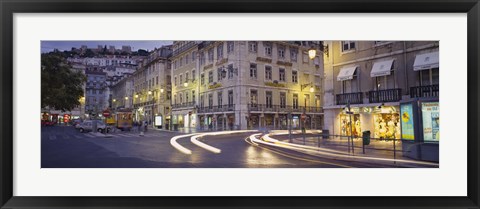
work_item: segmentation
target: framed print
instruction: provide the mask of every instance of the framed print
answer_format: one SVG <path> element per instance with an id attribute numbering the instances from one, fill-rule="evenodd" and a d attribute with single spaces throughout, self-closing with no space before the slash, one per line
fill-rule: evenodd
<path id="1" fill-rule="evenodd" d="M 139 208 L 283 208 L 478 208 L 478 95 L 478 1 L 424 1 L 402 2 L 343 1 L 339 2 L 313 1 L 260 1 L 256 2 L 184 1 L 135 1 L 78 1 L 2 1 L 1 113 L 1 208 Z"/>

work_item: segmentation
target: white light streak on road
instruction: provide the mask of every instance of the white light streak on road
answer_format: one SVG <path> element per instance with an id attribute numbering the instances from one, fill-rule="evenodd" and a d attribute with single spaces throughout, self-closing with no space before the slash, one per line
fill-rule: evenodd
<path id="1" fill-rule="evenodd" d="M 181 152 L 185 154 L 190 155 L 192 154 L 192 151 L 180 145 L 177 141 L 177 139 L 188 137 L 196 134 L 188 134 L 186 135 L 182 135 L 171 138 L 170 143 L 172 146 Z"/>
<path id="2" fill-rule="evenodd" d="M 221 153 L 221 150 L 212 146 L 206 144 L 202 142 L 198 141 L 198 138 L 211 135 L 224 135 L 240 133 L 257 132 L 259 131 L 257 130 L 239 130 L 237 131 L 226 131 L 212 132 L 200 134 L 196 135 L 191 137 L 191 142 L 196 145 L 209 151 L 217 154 Z"/>
<path id="3" fill-rule="evenodd" d="M 434 166 L 438 166 L 438 164 L 434 163 L 418 161 L 409 160 L 395 159 L 370 157 L 347 155 L 347 153 L 329 149 L 300 145 L 286 142 L 282 142 L 270 137 L 269 134 L 262 137 L 265 141 L 262 141 L 254 137 L 250 137 L 251 140 L 266 145 L 280 147 L 288 149 L 296 150 L 304 152 L 324 155 L 332 157 L 335 159 L 345 159 L 363 162 L 373 161 L 392 162 L 396 162 L 427 165 Z"/>

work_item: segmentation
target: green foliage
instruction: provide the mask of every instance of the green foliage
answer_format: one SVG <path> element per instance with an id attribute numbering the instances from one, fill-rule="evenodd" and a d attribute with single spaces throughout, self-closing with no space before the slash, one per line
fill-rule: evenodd
<path id="1" fill-rule="evenodd" d="M 61 53 L 54 53 L 42 54 L 41 57 L 41 107 L 43 108 L 48 107 L 59 110 L 66 111 L 70 111 L 80 104 L 79 100 L 84 94 L 82 85 L 87 81 L 85 75 L 81 72 L 74 71 L 64 58 Z"/>
<path id="2" fill-rule="evenodd" d="M 90 58 L 95 57 L 96 54 L 90 49 L 87 49 L 84 56 Z"/>

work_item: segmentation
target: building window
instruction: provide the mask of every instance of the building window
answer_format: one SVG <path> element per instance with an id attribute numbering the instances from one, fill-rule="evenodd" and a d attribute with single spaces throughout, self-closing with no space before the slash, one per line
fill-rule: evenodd
<path id="1" fill-rule="evenodd" d="M 233 90 L 229 90 L 228 93 L 228 106 L 230 107 L 234 104 L 233 99 Z"/>
<path id="2" fill-rule="evenodd" d="M 214 59 L 214 49 L 212 48 L 208 50 L 208 59 L 209 63 L 213 63 Z"/>
<path id="3" fill-rule="evenodd" d="M 205 77 L 204 73 L 201 73 L 201 79 L 200 79 L 201 81 L 201 85 L 204 85 L 205 83 Z"/>
<path id="4" fill-rule="evenodd" d="M 272 67 L 270 66 L 265 66 L 265 79 L 268 80 L 272 80 Z"/>
<path id="5" fill-rule="evenodd" d="M 189 62 L 189 57 L 188 53 L 185 57 L 185 64 L 188 64 Z"/>
<path id="6" fill-rule="evenodd" d="M 156 85 L 158 85 L 158 76 L 156 76 Z"/>
<path id="7" fill-rule="evenodd" d="M 229 54 L 233 52 L 234 50 L 234 42 L 232 41 L 228 41 L 227 44 L 227 53 Z"/>
<path id="8" fill-rule="evenodd" d="M 203 108 L 204 106 L 204 95 L 200 95 L 200 107 Z"/>
<path id="9" fill-rule="evenodd" d="M 205 56 L 204 52 L 200 52 L 200 56 L 199 57 L 200 61 L 200 65 L 204 65 L 205 63 Z"/>
<path id="10" fill-rule="evenodd" d="M 229 66 L 228 64 L 228 79 L 232 79 L 233 77 L 234 72 L 233 65 L 234 64 L 230 64 Z"/>
<path id="11" fill-rule="evenodd" d="M 304 63 L 309 63 L 309 59 L 308 52 L 307 51 L 303 51 L 303 58 L 302 56 L 303 60 Z"/>
<path id="12" fill-rule="evenodd" d="M 309 106 L 310 102 L 310 95 L 309 94 L 305 94 L 304 97 L 304 105 L 305 107 Z"/>
<path id="13" fill-rule="evenodd" d="M 189 101 L 189 95 L 188 91 L 186 92 L 185 93 L 185 103 L 188 103 Z"/>
<path id="14" fill-rule="evenodd" d="M 256 53 L 257 51 L 257 42 L 255 41 L 250 41 L 248 42 L 249 52 L 253 52 Z"/>
<path id="15" fill-rule="evenodd" d="M 223 105 L 223 100 L 222 96 L 223 96 L 221 91 L 220 91 L 218 92 L 217 93 L 217 104 L 219 107 Z"/>
<path id="16" fill-rule="evenodd" d="M 196 77 L 195 76 L 195 70 L 192 70 L 192 81 L 195 81 Z"/>
<path id="17" fill-rule="evenodd" d="M 179 66 L 182 67 L 183 61 L 183 57 L 181 57 L 179 62 Z"/>
<path id="18" fill-rule="evenodd" d="M 182 93 L 179 93 L 179 98 L 180 104 L 183 104 L 183 100 Z"/>
<path id="19" fill-rule="evenodd" d="M 342 52 L 353 50 L 355 49 L 355 42 L 353 41 L 343 41 L 341 42 L 342 46 Z"/>
<path id="20" fill-rule="evenodd" d="M 265 57 L 266 56 L 272 56 L 272 47 L 271 43 L 267 42 L 263 42 L 264 48 Z"/>
<path id="21" fill-rule="evenodd" d="M 290 48 L 290 58 L 292 62 L 297 62 L 298 49 L 294 48 Z"/>
<path id="22" fill-rule="evenodd" d="M 439 83 L 439 68 L 434 68 L 432 69 L 427 69 L 419 71 L 420 75 L 420 84 L 421 86 L 438 85 Z M 391 77 L 393 77 L 392 75 Z"/>
<path id="23" fill-rule="evenodd" d="M 257 65 L 255 63 L 251 63 L 250 66 L 250 77 L 253 78 L 257 78 Z"/>
<path id="24" fill-rule="evenodd" d="M 208 96 L 209 97 L 208 100 L 208 105 L 209 109 L 212 109 L 213 105 L 213 94 L 210 93 Z"/>
<path id="25" fill-rule="evenodd" d="M 166 77 L 166 81 L 167 85 L 171 85 L 171 75 L 167 75 Z"/>
<path id="26" fill-rule="evenodd" d="M 177 95 L 175 93 L 174 98 L 174 104 L 177 104 Z"/>
<path id="27" fill-rule="evenodd" d="M 250 93 L 250 100 L 251 106 L 256 107 L 258 103 L 258 97 L 257 90 L 251 90 Z"/>
<path id="28" fill-rule="evenodd" d="M 219 60 L 223 58 L 223 41 L 221 44 L 217 46 L 217 60 Z"/>
<path id="29" fill-rule="evenodd" d="M 283 68 L 279 68 L 279 81 L 281 81 L 285 82 L 286 80 L 285 69 Z"/>
<path id="30" fill-rule="evenodd" d="M 180 74 L 179 77 L 179 85 L 182 85 L 183 83 L 183 75 Z"/>
<path id="31" fill-rule="evenodd" d="M 192 90 L 192 101 L 195 105 L 196 101 L 194 100 L 196 99 L 195 92 L 196 91 Z"/>
<path id="32" fill-rule="evenodd" d="M 284 92 L 280 92 L 280 108 L 286 108 L 286 93 Z"/>
<path id="33" fill-rule="evenodd" d="M 209 72 L 209 83 L 213 83 L 213 70 L 212 70 L 210 71 Z"/>
<path id="34" fill-rule="evenodd" d="M 192 52 L 191 57 L 191 62 L 193 63 L 195 61 L 196 57 L 196 52 L 194 52 L 196 51 Z"/>
<path id="35" fill-rule="evenodd" d="M 267 91 L 266 94 L 266 107 L 268 108 L 272 108 L 273 104 L 272 92 L 271 91 Z"/>
<path id="36" fill-rule="evenodd" d="M 283 46 L 278 46 L 278 58 L 280 59 L 284 59 L 285 57 L 285 47 Z"/>
<path id="37" fill-rule="evenodd" d="M 298 109 L 298 94 L 293 94 L 293 98 L 292 102 L 294 103 L 292 103 L 293 109 Z"/>
<path id="38" fill-rule="evenodd" d="M 223 72 L 222 74 L 223 69 L 222 68 L 218 68 L 217 71 L 217 80 L 220 81 L 223 79 Z"/>
<path id="39" fill-rule="evenodd" d="M 187 71 L 185 74 L 185 82 L 188 82 L 189 78 L 189 74 Z"/>
<path id="40" fill-rule="evenodd" d="M 292 82 L 294 83 L 298 83 L 298 75 L 297 71 L 292 71 Z"/>
<path id="41" fill-rule="evenodd" d="M 177 86 L 177 77 L 175 75 L 174 81 L 174 85 Z"/>

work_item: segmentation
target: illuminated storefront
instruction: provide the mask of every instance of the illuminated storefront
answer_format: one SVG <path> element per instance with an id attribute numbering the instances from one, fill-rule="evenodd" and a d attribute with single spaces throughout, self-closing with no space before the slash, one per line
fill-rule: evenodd
<path id="1" fill-rule="evenodd" d="M 338 116 L 339 122 L 338 120 L 340 135 L 345 136 L 361 137 L 363 131 L 371 131 L 372 135 L 370 137 L 383 140 L 395 139 L 393 138 L 400 139 L 401 135 L 401 130 L 400 115 L 397 106 L 373 106 L 369 107 L 352 107 L 350 110 L 350 115 L 347 109 L 342 109 Z"/>
<path id="2" fill-rule="evenodd" d="M 421 106 L 422 114 L 422 128 L 423 140 L 426 141 L 430 141 L 437 142 L 440 140 L 439 119 L 439 103 L 437 102 L 423 102 Z"/>

